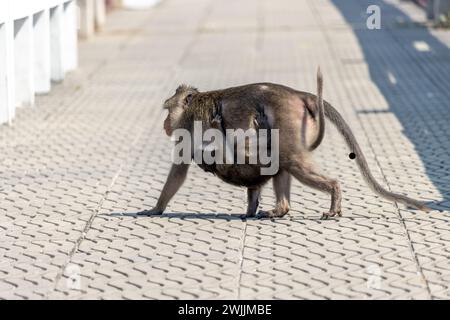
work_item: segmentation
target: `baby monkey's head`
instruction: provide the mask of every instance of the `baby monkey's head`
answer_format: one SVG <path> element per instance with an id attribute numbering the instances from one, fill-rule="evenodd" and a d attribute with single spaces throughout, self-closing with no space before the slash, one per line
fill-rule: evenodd
<path id="1" fill-rule="evenodd" d="M 197 89 L 193 87 L 185 85 L 180 85 L 176 90 L 175 94 L 164 102 L 164 109 L 168 109 L 168 115 L 164 122 L 164 128 L 168 136 L 171 136 L 175 129 L 179 128 L 180 122 L 185 111 L 189 106 L 194 96 L 194 95 L 198 93 Z"/>

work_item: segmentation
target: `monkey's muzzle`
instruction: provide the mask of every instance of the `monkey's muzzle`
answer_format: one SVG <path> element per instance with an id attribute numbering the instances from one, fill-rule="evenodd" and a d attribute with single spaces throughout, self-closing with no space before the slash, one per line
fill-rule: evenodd
<path id="1" fill-rule="evenodd" d="M 166 133 L 169 137 L 172 135 L 172 129 L 171 125 L 170 116 L 167 116 L 167 117 L 164 122 L 164 129 Z"/>

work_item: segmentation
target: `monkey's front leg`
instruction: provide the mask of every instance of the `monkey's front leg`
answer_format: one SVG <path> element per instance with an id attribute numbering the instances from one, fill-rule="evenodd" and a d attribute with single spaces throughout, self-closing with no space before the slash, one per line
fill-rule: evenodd
<path id="1" fill-rule="evenodd" d="M 189 164 L 173 164 L 170 171 L 167 179 L 160 196 L 156 205 L 153 209 L 140 212 L 138 215 L 161 215 L 166 208 L 169 202 L 179 189 L 184 182 L 186 178 L 189 167 Z"/>

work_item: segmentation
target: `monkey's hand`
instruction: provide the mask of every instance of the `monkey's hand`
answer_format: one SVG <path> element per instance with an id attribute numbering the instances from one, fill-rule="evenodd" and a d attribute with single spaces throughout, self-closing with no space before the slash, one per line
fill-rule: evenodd
<path id="1" fill-rule="evenodd" d="M 215 129 L 221 129 L 222 127 L 222 118 L 220 114 L 218 113 L 214 114 L 213 113 L 213 118 L 211 120 L 211 127 Z"/>
<path id="2" fill-rule="evenodd" d="M 146 210 L 142 211 L 137 213 L 137 215 L 142 216 L 149 216 L 158 215 L 162 215 L 162 214 L 164 210 L 158 209 L 160 208 L 152 208 L 154 209 Z"/>

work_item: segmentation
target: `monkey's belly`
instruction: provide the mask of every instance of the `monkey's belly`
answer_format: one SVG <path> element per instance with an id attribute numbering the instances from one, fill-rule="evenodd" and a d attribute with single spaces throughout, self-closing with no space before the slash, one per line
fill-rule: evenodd
<path id="1" fill-rule="evenodd" d="M 199 165 L 203 170 L 214 173 L 218 177 L 225 182 L 234 185 L 238 186 L 251 187 L 255 187 L 260 186 L 270 180 L 271 176 L 261 174 L 261 166 L 257 165 L 245 164 L 218 164 L 211 166 Z"/>

